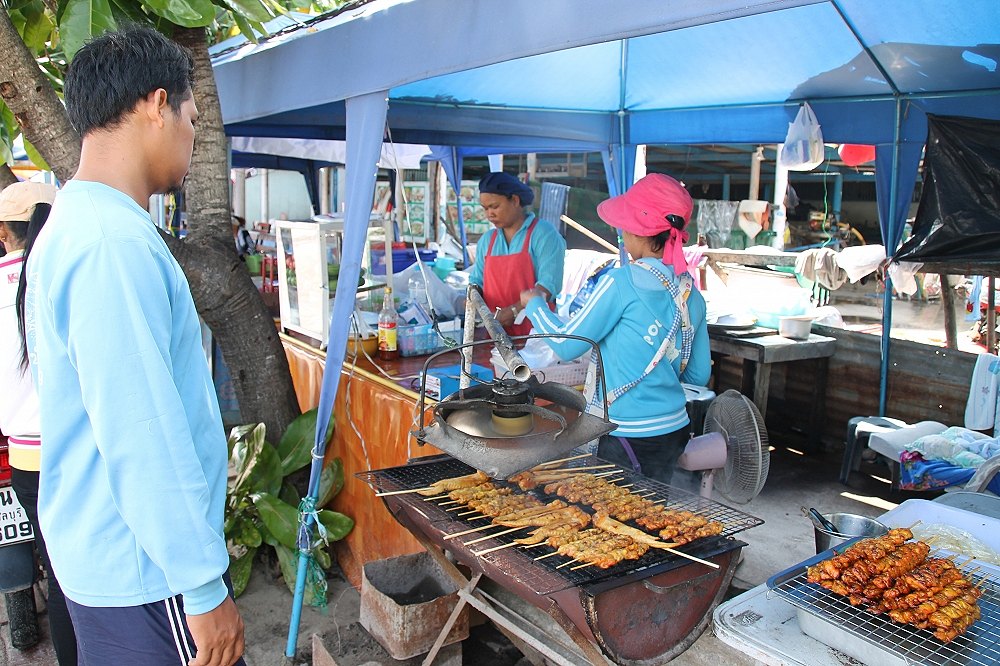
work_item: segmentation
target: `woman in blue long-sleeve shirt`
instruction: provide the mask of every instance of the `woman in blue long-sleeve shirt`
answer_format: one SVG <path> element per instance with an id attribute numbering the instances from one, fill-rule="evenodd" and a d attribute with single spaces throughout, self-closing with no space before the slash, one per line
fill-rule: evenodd
<path id="1" fill-rule="evenodd" d="M 690 195 L 678 181 L 661 174 L 650 174 L 636 183 L 627 193 L 603 202 L 597 207 L 600 218 L 620 230 L 632 262 L 601 277 L 586 305 L 568 322 L 562 322 L 548 309 L 542 296 L 534 290 L 523 291 L 521 299 L 536 333 L 571 334 L 591 339 L 599 343 L 603 360 L 611 419 L 618 428 L 599 442 L 598 456 L 640 471 L 669 484 L 677 460 L 689 438 L 685 391 L 681 382 L 705 386 L 709 378 L 711 365 L 704 299 L 693 285 L 682 250 L 693 205 Z M 564 361 L 577 358 L 591 348 L 579 340 L 547 338 L 547 342 Z M 604 397 L 598 392 L 594 400 Z"/>

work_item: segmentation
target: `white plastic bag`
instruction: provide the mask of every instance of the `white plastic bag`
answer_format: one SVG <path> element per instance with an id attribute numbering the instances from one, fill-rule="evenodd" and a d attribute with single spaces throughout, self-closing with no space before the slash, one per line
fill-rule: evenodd
<path id="1" fill-rule="evenodd" d="M 816 117 L 808 103 L 803 103 L 798 112 L 794 121 L 789 124 L 789 129 L 777 160 L 780 165 L 792 171 L 810 171 L 823 163 L 825 156 L 825 148 L 820 125 Z"/>

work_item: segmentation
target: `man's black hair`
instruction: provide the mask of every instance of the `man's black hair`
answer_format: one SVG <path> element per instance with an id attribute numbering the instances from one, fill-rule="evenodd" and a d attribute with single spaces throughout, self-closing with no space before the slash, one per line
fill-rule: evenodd
<path id="1" fill-rule="evenodd" d="M 69 120 L 82 137 L 95 130 L 113 129 L 133 110 L 138 102 L 157 89 L 162 88 L 166 91 L 168 102 L 175 113 L 190 96 L 193 79 L 193 59 L 189 51 L 151 28 L 134 25 L 94 38 L 78 51 L 69 67 L 64 83 L 64 96 Z"/>

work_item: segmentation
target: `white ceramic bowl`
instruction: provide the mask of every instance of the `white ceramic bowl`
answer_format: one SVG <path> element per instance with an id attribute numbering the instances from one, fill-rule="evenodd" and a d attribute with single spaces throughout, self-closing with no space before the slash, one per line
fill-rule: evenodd
<path id="1" fill-rule="evenodd" d="M 799 316 L 785 316 L 779 318 L 778 327 L 779 334 L 783 337 L 798 340 L 804 340 L 809 338 L 812 323 L 814 318 L 808 315 L 803 315 Z"/>

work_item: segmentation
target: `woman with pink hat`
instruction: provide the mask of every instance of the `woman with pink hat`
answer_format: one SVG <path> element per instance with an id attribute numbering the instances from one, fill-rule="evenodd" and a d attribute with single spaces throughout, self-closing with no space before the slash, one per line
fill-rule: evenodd
<path id="1" fill-rule="evenodd" d="M 618 429 L 600 440 L 597 455 L 669 484 L 677 460 L 690 437 L 684 383 L 706 385 L 711 367 L 705 300 L 694 286 L 682 251 L 694 202 L 677 180 L 663 174 L 650 174 L 634 184 L 627 193 L 604 201 L 596 208 L 600 218 L 619 230 L 632 261 L 602 276 L 586 304 L 567 322 L 562 322 L 547 308 L 543 295 L 533 288 L 522 292 L 521 300 L 537 334 L 569 334 L 597 341 L 602 355 L 610 417 Z M 572 360 L 587 352 L 590 346 L 580 340 L 545 338 L 562 360 Z M 594 364 L 587 380 L 591 404 L 599 406 L 602 395 L 594 389 Z"/>

